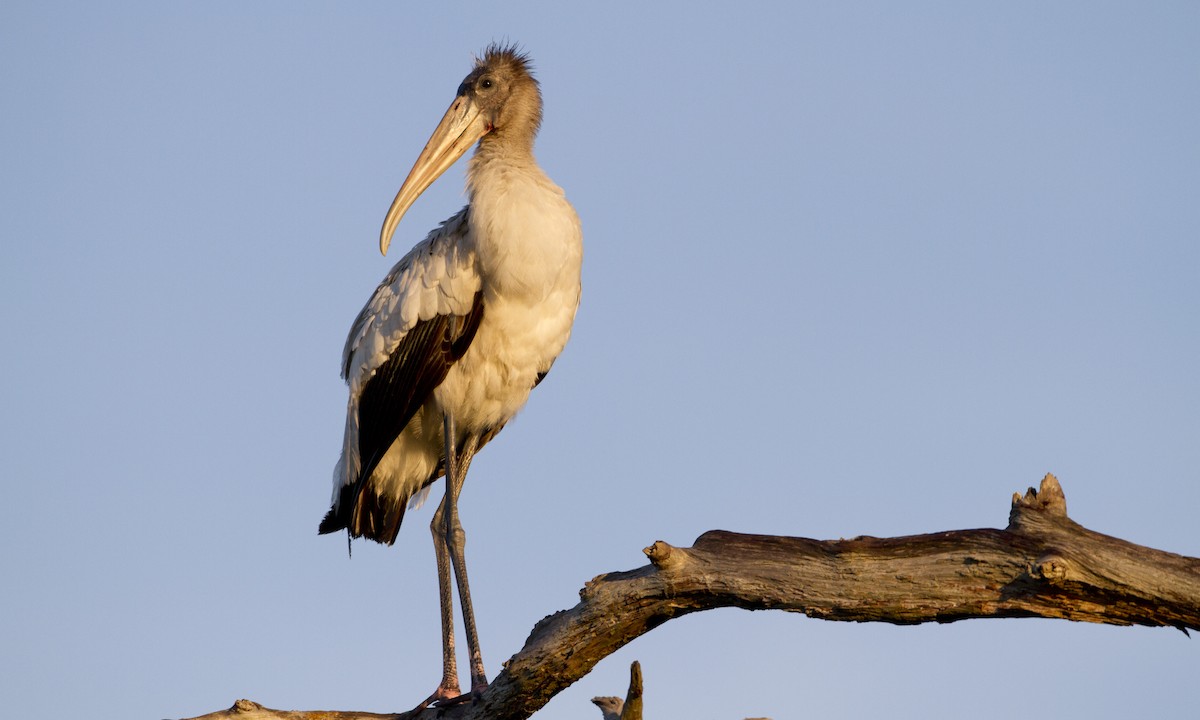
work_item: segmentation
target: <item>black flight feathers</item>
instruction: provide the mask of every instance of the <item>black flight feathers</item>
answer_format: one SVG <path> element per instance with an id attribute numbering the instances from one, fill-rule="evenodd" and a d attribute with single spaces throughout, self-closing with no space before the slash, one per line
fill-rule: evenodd
<path id="1" fill-rule="evenodd" d="M 450 368 L 466 351 L 473 339 L 483 315 L 482 292 L 477 292 L 468 315 L 441 315 L 417 323 L 404 337 L 388 359 L 376 371 L 363 388 L 358 410 L 360 472 L 355 482 L 342 488 L 338 501 L 321 522 L 319 532 L 323 534 L 348 528 L 352 537 L 364 537 L 390 545 L 396 538 L 409 497 L 382 496 L 366 482 L 389 448 L 418 410 L 445 378 Z M 439 475 L 440 469 L 425 484 L 432 483 Z"/>

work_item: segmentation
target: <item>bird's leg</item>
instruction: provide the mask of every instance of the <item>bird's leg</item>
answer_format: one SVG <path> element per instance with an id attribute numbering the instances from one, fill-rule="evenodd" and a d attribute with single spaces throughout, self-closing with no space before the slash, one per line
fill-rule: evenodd
<path id="1" fill-rule="evenodd" d="M 465 533 L 458 519 L 457 504 L 469 466 L 478 447 L 478 435 L 473 433 L 465 438 L 463 446 L 455 453 L 452 439 L 447 440 L 447 463 L 446 534 L 459 594 L 469 655 L 472 695 L 479 696 L 488 686 L 482 659 L 470 594 L 465 559 Z M 446 413 L 444 430 L 448 439 L 453 437 L 454 424 L 451 415 Z"/>
<path id="2" fill-rule="evenodd" d="M 449 549 L 447 542 L 445 515 L 448 498 L 444 497 L 433 517 L 430 527 L 436 556 L 439 586 L 443 655 L 443 677 L 438 687 L 423 705 L 433 704 L 461 696 L 457 670 L 454 635 L 453 604 L 451 578 L 451 565 Z"/>

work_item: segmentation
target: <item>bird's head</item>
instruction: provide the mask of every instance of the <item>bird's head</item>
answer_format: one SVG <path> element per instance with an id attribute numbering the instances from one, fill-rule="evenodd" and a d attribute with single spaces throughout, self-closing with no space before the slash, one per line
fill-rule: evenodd
<path id="1" fill-rule="evenodd" d="M 515 46 L 491 45 L 476 62 L 475 66 L 459 86 L 456 97 L 433 133 L 396 196 L 384 220 L 380 238 L 380 249 L 385 255 L 394 232 L 405 212 L 425 190 L 476 142 L 528 152 L 541 122 L 542 104 L 537 82 L 532 74 L 530 59 Z"/>
<path id="2" fill-rule="evenodd" d="M 475 67 L 458 88 L 458 96 L 478 107 L 492 129 L 484 138 L 509 139 L 532 142 L 542 121 L 542 103 L 537 81 L 532 74 L 530 58 L 515 46 L 493 46 L 487 49 L 484 55 L 476 60 Z"/>

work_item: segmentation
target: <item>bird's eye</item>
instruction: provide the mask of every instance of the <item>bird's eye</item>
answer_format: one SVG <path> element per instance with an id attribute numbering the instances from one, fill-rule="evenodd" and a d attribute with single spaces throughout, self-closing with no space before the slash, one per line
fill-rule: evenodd
<path id="1" fill-rule="evenodd" d="M 493 81 L 489 78 L 485 78 L 480 82 L 480 87 L 484 89 L 489 89 L 493 87 Z"/>

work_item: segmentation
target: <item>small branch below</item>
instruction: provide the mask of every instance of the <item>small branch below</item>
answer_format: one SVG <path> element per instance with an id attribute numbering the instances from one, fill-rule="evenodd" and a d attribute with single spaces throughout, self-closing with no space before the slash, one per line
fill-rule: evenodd
<path id="1" fill-rule="evenodd" d="M 642 720 L 642 677 L 640 663 L 635 660 L 631 665 L 631 678 L 627 695 L 624 700 L 618 697 L 596 697 L 591 700 L 600 708 L 604 720 Z"/>

